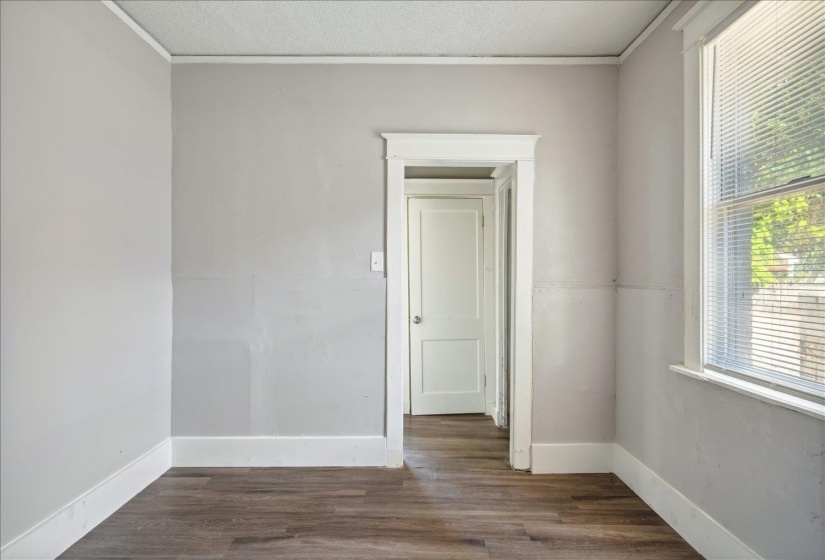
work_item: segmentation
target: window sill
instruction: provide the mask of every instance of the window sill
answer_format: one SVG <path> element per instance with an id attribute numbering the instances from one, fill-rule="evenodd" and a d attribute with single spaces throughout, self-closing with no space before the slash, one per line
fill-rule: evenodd
<path id="1" fill-rule="evenodd" d="M 732 377 L 711 371 L 697 371 L 686 367 L 682 364 L 669 366 L 670 371 L 678 373 L 696 379 L 712 383 L 764 402 L 799 412 L 821 420 L 825 420 L 825 405 L 820 404 L 773 389 Z"/>

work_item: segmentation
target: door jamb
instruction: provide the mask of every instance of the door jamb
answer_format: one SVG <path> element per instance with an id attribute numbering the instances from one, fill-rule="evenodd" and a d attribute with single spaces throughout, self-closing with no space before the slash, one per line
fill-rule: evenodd
<path id="1" fill-rule="evenodd" d="M 540 137 L 535 135 L 412 134 L 386 133 L 387 182 L 386 203 L 386 344 L 385 461 L 387 467 L 398 468 L 403 467 L 403 356 L 409 352 L 409 338 L 403 335 L 408 327 L 404 301 L 407 285 L 402 273 L 404 229 L 406 225 L 404 197 L 404 169 L 406 165 L 464 167 L 514 165 L 514 175 L 512 180 L 515 250 L 513 257 L 514 273 L 514 340 L 510 461 L 514 469 L 527 470 L 531 469 L 532 427 L 532 297 L 533 255 L 533 196 L 535 173 L 535 146 Z"/>
<path id="2" fill-rule="evenodd" d="M 508 235 L 512 222 L 512 210 L 509 196 L 514 165 L 499 166 L 492 175 L 494 181 L 495 217 L 495 289 L 496 305 L 495 330 L 496 346 L 495 350 L 496 402 L 495 415 L 496 425 L 510 427 L 509 417 L 512 404 L 511 372 L 514 340 L 508 334 L 514 323 L 513 306 L 510 288 L 514 284 L 513 279 L 514 267 L 510 266 L 514 240 L 512 236 Z M 506 352 L 502 350 L 506 341 Z M 504 358 L 505 354 L 507 358 L 505 365 Z"/>

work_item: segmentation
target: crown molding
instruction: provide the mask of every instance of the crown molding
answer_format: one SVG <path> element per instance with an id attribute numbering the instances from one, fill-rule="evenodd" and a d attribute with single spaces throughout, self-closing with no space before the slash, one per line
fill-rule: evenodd
<path id="1" fill-rule="evenodd" d="M 698 42 L 705 40 L 724 23 L 754 4 L 755 0 L 733 0 L 719 1 L 701 0 L 674 25 L 673 29 L 683 33 L 683 52 L 689 49 Z"/>
<path id="2" fill-rule="evenodd" d="M 172 57 L 168 51 L 162 46 L 147 32 L 139 25 L 118 6 L 112 0 L 101 0 L 102 4 L 110 10 L 140 37 L 165 59 L 168 63 L 172 61 Z"/>
<path id="3" fill-rule="evenodd" d="M 672 30 L 679 31 L 683 31 L 687 24 L 695 18 L 697 14 L 701 12 L 710 4 L 710 0 L 698 0 L 698 2 L 675 23 Z"/>
<path id="4" fill-rule="evenodd" d="M 237 55 L 219 56 L 199 56 L 177 55 L 172 57 L 172 64 L 276 64 L 280 65 L 297 64 L 363 64 L 386 65 L 547 65 L 619 65 L 619 57 L 613 56 L 527 57 L 473 56 L 464 57 L 442 56 L 241 56 Z"/>
<path id="5" fill-rule="evenodd" d="M 619 64 L 623 63 L 628 58 L 632 52 L 642 44 L 675 9 L 679 4 L 681 0 L 672 0 L 662 11 L 644 30 L 625 50 L 619 57 Z"/>
<path id="6" fill-rule="evenodd" d="M 145 30 L 118 6 L 111 0 L 101 0 L 102 3 L 166 60 L 174 64 L 275 64 L 280 65 L 303 64 L 362 64 L 385 65 L 523 65 L 527 66 L 580 65 L 618 65 L 625 61 L 630 55 L 670 14 L 677 7 L 681 0 L 672 0 L 632 43 L 618 56 L 297 56 L 241 55 L 172 55 Z"/>

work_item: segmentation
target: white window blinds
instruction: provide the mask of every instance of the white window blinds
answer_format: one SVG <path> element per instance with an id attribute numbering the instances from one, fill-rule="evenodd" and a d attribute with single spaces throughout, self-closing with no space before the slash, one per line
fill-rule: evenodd
<path id="1" fill-rule="evenodd" d="M 707 368 L 749 378 L 822 399 L 825 391 L 825 279 L 825 1 L 764 1 L 756 3 L 703 47 L 703 291 L 704 357 Z"/>

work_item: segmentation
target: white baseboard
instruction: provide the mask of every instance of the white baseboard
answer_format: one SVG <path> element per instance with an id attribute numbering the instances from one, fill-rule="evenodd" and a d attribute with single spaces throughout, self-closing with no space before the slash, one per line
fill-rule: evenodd
<path id="1" fill-rule="evenodd" d="M 489 401 L 487 402 L 486 403 L 486 407 L 485 414 L 489 416 L 495 416 L 496 408 L 496 402 L 494 401 Z"/>
<path id="2" fill-rule="evenodd" d="M 534 444 L 532 446 L 532 454 L 531 471 L 535 474 L 593 473 L 608 473 L 613 471 L 613 443 L 550 444 Z"/>
<path id="3" fill-rule="evenodd" d="M 620 445 L 615 445 L 615 452 L 613 472 L 691 545 L 706 558 L 731 560 L 738 559 L 761 559 L 758 555 L 729 531 L 649 468 L 625 450 Z"/>
<path id="4" fill-rule="evenodd" d="M 384 436 L 330 437 L 265 437 L 173 437 L 172 463 L 173 467 L 320 467 L 343 466 L 386 466 L 385 440 Z"/>
<path id="5" fill-rule="evenodd" d="M 586 443 L 582 444 L 532 444 L 532 473 L 537 474 L 586 473 L 614 473 L 705 558 L 725 560 L 752 559 L 761 560 L 757 554 L 719 523 L 649 468 L 617 444 Z"/>
<path id="6" fill-rule="evenodd" d="M 166 440 L 0 549 L 1 560 L 38 560 L 55 558 L 165 472 L 171 466 L 204 467 L 271 466 L 382 466 L 397 467 L 402 465 L 402 450 L 385 449 L 384 436 L 363 437 L 205 437 L 177 437 Z M 532 472 L 536 474 L 559 473 L 614 473 L 701 554 L 709 559 L 761 559 L 757 554 L 709 515 L 619 445 L 608 443 L 587 443 L 583 444 L 532 444 Z"/>
<path id="7" fill-rule="evenodd" d="M 167 439 L 70 503 L 3 547 L 0 553 L 1 560 L 38 560 L 55 558 L 63 552 L 169 469 L 171 465 L 172 449 L 171 439 Z"/>

